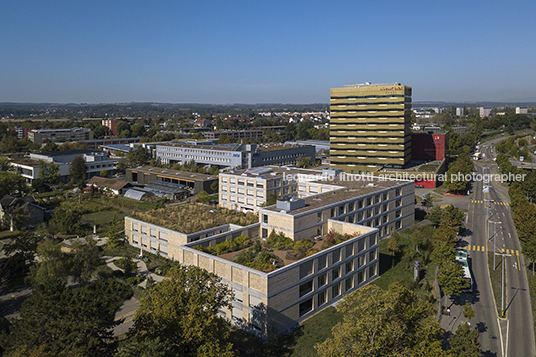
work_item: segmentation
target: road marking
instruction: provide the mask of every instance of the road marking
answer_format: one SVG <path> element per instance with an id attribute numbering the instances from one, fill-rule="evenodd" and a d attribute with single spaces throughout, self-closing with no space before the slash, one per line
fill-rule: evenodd
<path id="1" fill-rule="evenodd" d="M 126 313 L 116 317 L 115 320 L 116 321 L 123 318 L 126 318 L 135 314 L 136 312 L 136 310 L 133 310 L 133 311 Z"/>

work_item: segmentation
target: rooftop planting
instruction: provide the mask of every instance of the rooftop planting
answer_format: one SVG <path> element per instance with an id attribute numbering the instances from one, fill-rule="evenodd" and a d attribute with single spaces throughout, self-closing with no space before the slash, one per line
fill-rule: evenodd
<path id="1" fill-rule="evenodd" d="M 240 212 L 223 208 L 218 208 L 195 204 L 189 204 L 175 206 L 143 212 L 136 212 L 132 214 L 133 218 L 183 233 L 188 234 L 230 223 L 245 226 L 253 224 L 258 222 L 258 216 L 252 213 L 245 214 Z"/>

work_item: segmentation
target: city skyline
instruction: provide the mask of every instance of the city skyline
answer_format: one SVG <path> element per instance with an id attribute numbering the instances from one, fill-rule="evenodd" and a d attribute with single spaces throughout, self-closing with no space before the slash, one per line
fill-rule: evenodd
<path id="1" fill-rule="evenodd" d="M 505 7 L 501 1 L 452 3 L 386 2 L 360 3 L 347 1 L 335 5 L 317 1 L 255 3 L 237 2 L 214 3 L 206 1 L 183 3 L 167 1 L 152 4 L 127 1 L 76 3 L 61 0 L 51 3 L 12 2 L 5 4 L 0 16 L 3 26 L 0 102 L 99 103 L 148 102 L 173 103 L 329 103 L 329 88 L 369 81 L 373 83 L 399 82 L 413 87 L 413 101 L 536 101 L 534 67 L 531 60 L 536 53 L 531 37 L 536 25 L 531 21 L 536 9 L 536 3 L 519 1 Z"/>

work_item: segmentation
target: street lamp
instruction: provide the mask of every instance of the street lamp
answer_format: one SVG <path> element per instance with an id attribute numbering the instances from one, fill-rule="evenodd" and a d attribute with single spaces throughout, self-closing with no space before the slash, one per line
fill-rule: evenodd
<path id="1" fill-rule="evenodd" d="M 499 223 L 499 224 L 502 222 L 489 221 L 488 219 L 488 237 L 489 235 L 489 223 L 494 223 L 494 237 L 493 235 L 494 241 L 494 253 L 496 250 L 496 224 Z M 494 255 L 494 259 L 493 266 L 494 270 L 496 269 L 496 265 L 495 254 Z M 489 237 L 488 240 L 489 242 Z"/>
<path id="2" fill-rule="evenodd" d="M 501 296 L 502 294 L 501 303 L 501 317 L 504 317 L 504 279 L 505 267 L 504 269 L 505 264 L 504 257 L 508 256 L 512 256 L 511 254 L 507 254 L 503 252 L 499 253 L 495 253 L 494 256 L 497 255 L 501 255 L 502 257 L 502 285 Z"/>

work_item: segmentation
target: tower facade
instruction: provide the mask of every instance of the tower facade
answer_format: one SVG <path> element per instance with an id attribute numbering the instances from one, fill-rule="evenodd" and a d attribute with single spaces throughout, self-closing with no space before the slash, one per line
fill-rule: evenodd
<path id="1" fill-rule="evenodd" d="M 411 104 L 412 88 L 399 83 L 389 84 L 373 84 L 365 83 L 330 89 L 330 160 L 332 168 L 339 168 L 349 173 L 360 174 L 376 171 L 384 167 L 402 168 L 407 165 L 411 157 Z"/>

